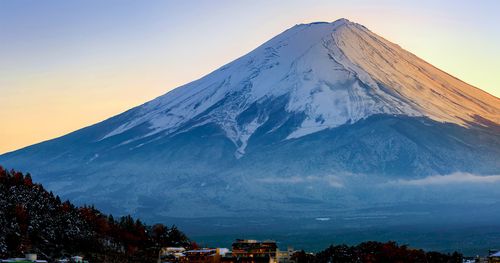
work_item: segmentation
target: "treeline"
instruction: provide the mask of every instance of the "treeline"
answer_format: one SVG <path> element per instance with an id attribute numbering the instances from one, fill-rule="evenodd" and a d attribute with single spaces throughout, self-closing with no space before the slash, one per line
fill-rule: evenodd
<path id="1" fill-rule="evenodd" d="M 112 215 L 105 215 L 92 206 L 77 207 L 68 201 L 62 202 L 58 196 L 45 190 L 42 185 L 33 183 L 31 176 L 14 170 L 8 171 L 0 166 L 0 258 L 14 257 L 21 256 L 27 252 L 37 253 L 39 257 L 51 260 L 74 255 L 81 255 L 92 262 L 156 262 L 159 249 L 165 246 L 179 246 L 190 247 L 191 243 L 187 237 L 174 226 L 168 227 L 161 224 L 149 226 L 129 216 L 114 219 Z"/>
<path id="2" fill-rule="evenodd" d="M 355 246 L 341 245 L 332 245 L 326 249 L 316 254 L 310 254 L 303 251 L 299 252 L 294 255 L 294 259 L 299 263 L 374 263 L 385 263 L 389 262 L 394 263 L 463 263 L 463 258 L 462 254 L 455 252 L 451 254 L 445 254 L 438 252 L 426 252 L 421 249 L 412 249 L 405 245 L 399 245 L 395 242 L 390 241 L 385 243 L 370 241 Z"/>
<path id="3" fill-rule="evenodd" d="M 185 235 L 174 226 L 168 227 L 161 224 L 149 226 L 129 216 L 114 219 L 112 215 L 105 215 L 92 206 L 76 207 L 68 201 L 62 202 L 58 196 L 45 190 L 42 185 L 34 183 L 30 175 L 12 170 L 8 171 L 0 166 L 0 258 L 23 256 L 26 252 L 37 253 L 40 258 L 51 260 L 77 255 L 83 256 L 91 262 L 156 262 L 160 248 L 168 246 L 182 246 L 186 248 L 197 247 Z M 420 249 L 414 249 L 392 242 L 383 243 L 370 241 L 355 246 L 333 245 L 315 255 L 301 251 L 294 254 L 293 259 L 298 263 L 329 263 L 338 262 L 342 263 L 411 262 L 424 262 L 449 263 L 462 262 L 462 255 L 456 252 L 452 254 L 445 254 L 437 252 L 426 252 Z"/>

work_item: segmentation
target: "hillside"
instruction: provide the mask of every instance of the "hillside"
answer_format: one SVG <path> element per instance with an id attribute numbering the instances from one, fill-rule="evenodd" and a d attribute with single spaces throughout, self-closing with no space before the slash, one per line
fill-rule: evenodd
<path id="1" fill-rule="evenodd" d="M 161 224 L 149 226 L 129 216 L 125 216 L 116 220 L 110 215 L 105 215 L 93 207 L 85 206 L 79 207 L 75 206 L 68 201 L 61 202 L 59 196 L 45 190 L 42 185 L 33 183 L 30 174 L 23 174 L 13 170 L 8 172 L 0 166 L 0 258 L 23 256 L 27 252 L 37 253 L 39 257 L 52 260 L 77 255 L 83 256 L 91 262 L 155 262 L 160 248 L 166 246 L 190 246 L 190 242 L 185 235 L 175 227 L 167 227 Z"/>

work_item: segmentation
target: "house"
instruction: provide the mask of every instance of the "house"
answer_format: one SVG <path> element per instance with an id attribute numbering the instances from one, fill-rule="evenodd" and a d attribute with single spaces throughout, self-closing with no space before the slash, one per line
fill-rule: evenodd
<path id="1" fill-rule="evenodd" d="M 489 256 L 488 257 L 488 263 L 500 263 L 500 251 L 496 251 L 498 252 L 491 252 Z"/>
<path id="2" fill-rule="evenodd" d="M 254 263 L 258 262 L 267 263 L 277 263 L 277 245 L 275 241 L 269 240 L 263 241 L 251 240 L 247 240 L 237 239 L 232 245 L 232 256 L 236 262 Z"/>
<path id="3" fill-rule="evenodd" d="M 220 249 L 216 248 L 203 248 L 201 249 L 197 249 L 189 250 L 185 252 L 185 262 L 194 263 L 219 263 L 221 262 L 221 258 L 222 256 L 220 252 Z"/>
<path id="4" fill-rule="evenodd" d="M 41 260 L 37 259 L 37 254 L 26 254 L 24 258 L 13 258 L 2 260 L 0 260 L 0 262 L 5 263 L 34 263 L 32 262 L 41 263 L 47 263 L 47 261 L 45 260 Z"/>
<path id="5" fill-rule="evenodd" d="M 295 262 L 292 258 L 295 252 L 296 252 L 292 247 L 288 247 L 287 250 L 282 251 L 278 249 L 276 253 L 276 259 L 278 263 L 295 263 Z"/>
<path id="6" fill-rule="evenodd" d="M 204 248 L 188 250 L 182 247 L 168 247 L 161 249 L 159 254 L 158 263 L 166 263 L 164 262 L 173 263 L 221 263 L 221 258 L 230 253 L 229 249 L 225 248 Z"/>
<path id="7" fill-rule="evenodd" d="M 83 257 L 79 256 L 72 256 L 72 257 L 68 259 L 68 258 L 61 259 L 56 262 L 60 263 L 88 263 L 88 261 L 83 260 Z"/>
<path id="8" fill-rule="evenodd" d="M 167 262 L 180 262 L 181 257 L 185 257 L 185 253 L 186 249 L 183 247 L 165 247 L 160 250 L 159 254 L 158 263 Z"/>

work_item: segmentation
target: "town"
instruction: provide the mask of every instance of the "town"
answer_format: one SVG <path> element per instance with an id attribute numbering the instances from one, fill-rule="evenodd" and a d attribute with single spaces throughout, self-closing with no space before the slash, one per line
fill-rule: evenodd
<path id="1" fill-rule="evenodd" d="M 232 245 L 232 250 L 225 248 L 201 248 L 189 249 L 182 247 L 165 247 L 160 250 L 158 254 L 158 263 L 164 263 L 168 262 L 173 263 L 222 263 L 241 262 L 286 263 L 296 262 L 293 258 L 296 251 L 291 248 L 283 251 L 279 250 L 276 241 L 268 240 L 263 241 L 253 240 L 246 240 L 238 239 Z M 14 258 L 2 260 L 0 262 L 5 263 L 10 263 L 14 262 L 19 263 L 29 262 L 46 263 L 49 261 L 37 259 L 37 254 L 26 254 L 25 258 Z M 82 256 L 74 256 L 69 258 L 65 258 L 57 261 L 57 263 L 65 263 L 69 262 L 82 263 L 89 262 L 84 260 Z"/>
<path id="2" fill-rule="evenodd" d="M 314 253 L 309 253 L 302 250 L 295 250 L 291 247 L 287 247 L 286 250 L 280 250 L 276 241 L 272 240 L 263 240 L 263 241 L 248 239 L 237 239 L 232 244 L 232 248 L 201 248 L 169 247 L 164 247 L 159 251 L 158 256 L 157 263 L 290 263 L 313 262 Z M 500 251 L 496 250 L 490 250 L 487 257 L 482 257 L 478 256 L 472 257 L 463 257 L 463 263 L 500 263 Z M 24 258 L 15 258 L 0 260 L 1 263 L 48 263 L 48 260 L 38 260 L 36 254 L 26 254 Z M 72 256 L 72 257 L 60 259 L 56 263 L 90 263 L 81 256 Z"/>
<path id="3" fill-rule="evenodd" d="M 225 248 L 202 248 L 187 250 L 182 247 L 165 247 L 160 251 L 157 263 L 249 263 L 293 263 L 312 262 L 312 257 L 314 253 L 306 252 L 302 250 L 295 250 L 291 247 L 287 247 L 286 250 L 280 250 L 276 241 L 268 240 L 263 241 L 246 239 L 237 239 L 232 245 L 232 250 Z M 500 263 L 500 250 L 490 250 L 487 257 L 482 257 L 478 256 L 472 257 L 464 257 L 463 263 Z"/>
<path id="4" fill-rule="evenodd" d="M 211 263 L 254 262 L 285 263 L 295 262 L 295 253 L 299 253 L 289 246 L 286 250 L 280 250 L 277 245 L 276 241 L 268 240 L 262 241 L 237 239 L 232 245 L 232 250 L 225 248 L 204 248 L 187 250 L 182 247 L 168 247 L 161 250 L 159 256 L 158 263 L 171 262 L 177 262 L 181 263 L 185 262 L 204 263 Z"/>

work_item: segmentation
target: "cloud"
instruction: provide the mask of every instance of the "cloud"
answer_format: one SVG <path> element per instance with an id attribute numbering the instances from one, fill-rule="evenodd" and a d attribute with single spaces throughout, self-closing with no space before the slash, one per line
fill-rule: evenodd
<path id="1" fill-rule="evenodd" d="M 386 184 L 393 185 L 402 185 L 415 186 L 438 185 L 460 184 L 481 183 L 486 184 L 500 182 L 500 175 L 476 175 L 468 173 L 454 173 L 447 175 L 436 175 L 418 179 L 406 180 L 399 179 L 399 180 L 390 181 Z"/>
<path id="2" fill-rule="evenodd" d="M 340 188 L 344 187 L 337 176 L 303 176 L 305 177 L 297 176 L 293 176 L 289 177 L 270 177 L 260 178 L 256 180 L 263 183 L 287 184 L 295 184 L 312 183 L 316 182 L 321 183 L 326 183 L 332 187 Z"/>

